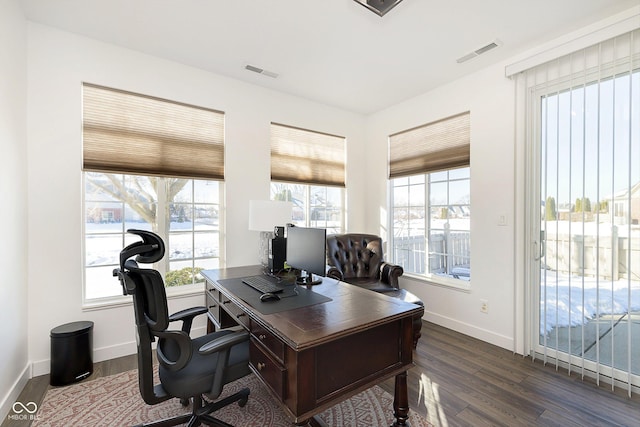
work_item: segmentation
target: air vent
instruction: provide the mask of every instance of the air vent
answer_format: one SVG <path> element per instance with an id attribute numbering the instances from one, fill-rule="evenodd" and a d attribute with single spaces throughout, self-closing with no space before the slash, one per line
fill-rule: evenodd
<path id="1" fill-rule="evenodd" d="M 260 74 L 273 78 L 277 78 L 279 74 L 251 65 L 247 64 L 244 68 L 247 70 Z"/>
<path id="2" fill-rule="evenodd" d="M 497 41 L 494 41 L 476 50 L 457 59 L 456 63 L 462 63 L 474 58 L 478 56 L 499 46 L 501 44 Z"/>

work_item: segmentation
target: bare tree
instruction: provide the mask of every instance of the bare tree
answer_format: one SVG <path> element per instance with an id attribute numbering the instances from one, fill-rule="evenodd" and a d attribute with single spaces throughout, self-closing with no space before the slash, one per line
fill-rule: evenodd
<path id="1" fill-rule="evenodd" d="M 140 176 L 133 175 L 129 177 L 131 180 L 127 186 L 122 179 L 122 175 L 108 174 L 87 174 L 88 180 L 90 184 L 98 188 L 118 201 L 122 201 L 137 213 L 143 220 L 152 225 L 153 231 L 158 231 L 158 224 L 157 217 L 161 214 L 158 210 L 157 200 L 158 196 L 158 189 L 161 179 L 156 177 Z M 189 180 L 180 178 L 165 178 L 164 181 L 167 186 L 167 192 L 166 196 L 168 201 L 173 201 L 178 193 L 182 190 Z M 100 178 L 106 176 L 106 180 Z"/>

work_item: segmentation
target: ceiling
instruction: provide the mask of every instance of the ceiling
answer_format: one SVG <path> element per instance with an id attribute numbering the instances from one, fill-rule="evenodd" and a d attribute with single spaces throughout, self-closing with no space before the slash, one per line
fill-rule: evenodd
<path id="1" fill-rule="evenodd" d="M 96 0 L 21 0 L 27 19 L 100 40 L 325 104 L 363 114 L 375 112 L 412 97 L 581 27 L 638 5 L 638 0 L 404 0 L 382 18 L 352 0 Z M 455 62 L 459 58 L 496 40 L 499 47 L 462 64 Z M 245 70 L 247 64 L 278 74 L 277 78 Z"/>

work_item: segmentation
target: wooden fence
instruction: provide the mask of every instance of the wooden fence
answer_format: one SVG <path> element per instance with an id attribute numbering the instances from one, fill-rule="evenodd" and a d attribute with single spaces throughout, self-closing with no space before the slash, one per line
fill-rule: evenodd
<path id="1" fill-rule="evenodd" d="M 456 268 L 464 273 L 469 270 L 470 258 L 470 232 L 453 232 L 445 231 L 441 233 L 432 233 L 429 238 L 428 247 L 428 255 L 424 236 L 394 237 L 394 262 L 402 266 L 407 272 L 426 273 L 427 254 L 428 256 L 429 273 L 451 275 L 456 274 Z"/>
<path id="2" fill-rule="evenodd" d="M 546 268 L 566 274 L 578 276 L 597 277 L 607 280 L 627 279 L 631 274 L 631 280 L 640 280 L 640 236 L 638 232 L 632 233 L 631 237 L 618 235 L 618 227 L 614 225 L 601 236 L 563 233 L 547 233 L 545 242 L 543 263 Z"/>

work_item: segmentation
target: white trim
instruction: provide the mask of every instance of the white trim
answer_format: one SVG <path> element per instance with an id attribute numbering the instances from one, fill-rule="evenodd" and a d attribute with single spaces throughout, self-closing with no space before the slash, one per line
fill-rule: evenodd
<path id="1" fill-rule="evenodd" d="M 399 279 L 400 281 L 404 277 L 416 281 L 428 284 L 433 286 L 437 286 L 470 293 L 471 289 L 471 280 L 467 281 L 458 279 L 452 279 L 445 277 L 429 274 L 419 274 L 408 272 L 404 272 L 403 275 Z"/>
<path id="2" fill-rule="evenodd" d="M 632 8 L 586 27 L 580 30 L 554 40 L 529 53 L 526 57 L 506 66 L 505 69 L 505 76 L 509 77 L 536 66 L 560 57 L 631 31 L 640 27 L 640 5 Z"/>
<path id="3" fill-rule="evenodd" d="M 107 309 L 128 306 L 132 306 L 133 302 L 131 296 L 116 296 L 98 299 L 93 299 L 86 302 L 81 307 L 83 312 Z M 167 300 L 171 300 L 196 296 L 204 293 L 204 283 L 195 283 L 197 284 L 185 285 L 178 287 L 166 287 L 165 289 Z"/>
<path id="4" fill-rule="evenodd" d="M 387 202 L 390 214 L 388 216 L 388 229 L 390 232 L 388 237 L 387 256 L 389 262 L 400 265 L 401 261 L 395 258 L 395 245 L 394 212 L 395 206 L 393 205 L 395 189 L 394 182 L 395 180 L 404 178 L 408 179 L 406 186 L 411 187 L 410 178 L 419 176 L 424 177 L 424 206 L 425 212 L 429 212 L 432 207 L 430 199 L 430 175 L 433 173 L 428 173 L 417 174 L 404 177 L 391 178 L 387 180 L 388 198 Z M 417 273 L 404 270 L 403 276 L 427 284 L 451 289 L 466 292 L 471 292 L 471 280 L 458 279 L 429 273 Z M 430 214 L 424 217 L 425 245 L 428 249 L 428 239 L 431 228 L 430 223 Z M 446 180 L 436 182 L 471 181 L 471 174 L 467 177 L 451 178 L 448 174 Z M 470 169 L 470 166 L 458 168 L 451 168 L 439 172 L 448 172 L 458 169 Z M 425 269 L 430 269 L 428 258 L 424 260 L 425 264 Z M 471 207 L 470 202 L 467 206 Z M 471 256 L 469 260 L 471 264 Z"/>
<path id="5" fill-rule="evenodd" d="M 29 364 L 27 364 L 19 375 L 14 383 L 3 398 L 0 404 L 0 423 L 7 419 L 8 414 L 9 415 L 13 405 L 14 404 L 30 378 L 29 373 Z"/>
<path id="6" fill-rule="evenodd" d="M 486 342 L 511 351 L 514 347 L 514 341 L 513 337 L 506 336 L 465 322 L 462 322 L 457 319 L 444 316 L 426 310 L 423 319 L 425 320 L 455 331 Z"/>
<path id="7" fill-rule="evenodd" d="M 94 363 L 117 358 L 134 354 L 137 352 L 137 345 L 135 340 L 93 350 L 92 358 Z M 32 363 L 31 367 L 32 377 L 49 374 L 51 362 L 50 358 L 41 360 Z M 193 337 L 198 337 L 206 334 L 206 325 L 203 326 L 193 327 L 190 336 Z M 21 391 L 25 384 L 26 386 L 26 381 L 20 388 Z"/>

